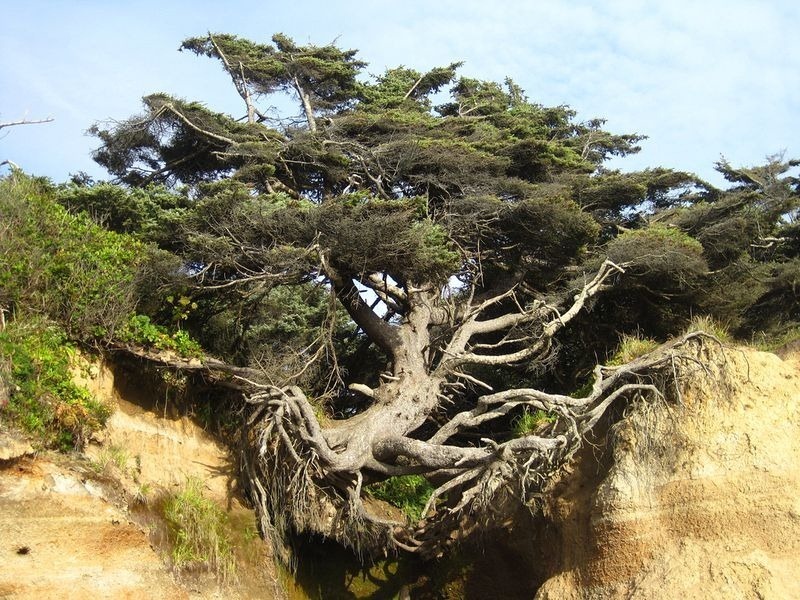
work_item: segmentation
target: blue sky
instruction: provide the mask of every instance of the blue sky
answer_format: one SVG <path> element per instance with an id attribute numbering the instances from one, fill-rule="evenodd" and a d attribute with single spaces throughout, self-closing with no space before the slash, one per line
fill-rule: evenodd
<path id="1" fill-rule="evenodd" d="M 27 0 L 19 3 L 3 0 L 0 38 L 0 121 L 54 117 L 50 124 L 0 129 L 0 160 L 11 159 L 27 171 L 62 181 L 77 170 L 104 177 L 88 155 L 97 142 L 83 133 L 95 121 L 124 118 L 140 110 L 140 97 L 159 90 L 206 102 L 210 107 L 239 115 L 240 101 L 215 62 L 176 51 L 182 39 L 209 31 L 232 33 L 264 42 L 279 30 L 302 42 L 324 44 L 337 39 L 339 46 L 358 49 L 371 74 L 401 64 L 421 70 L 463 59 L 465 75 L 500 81 L 508 75 L 523 87 L 531 100 L 547 105 L 568 104 L 578 111 L 579 119 L 607 118 L 607 128 L 618 133 L 638 132 L 649 136 L 640 154 L 612 164 L 626 171 L 661 165 L 692 171 L 719 184 L 712 165 L 723 153 L 734 165 L 760 164 L 766 155 L 786 151 L 787 156 L 800 157 L 800 3 L 794 1 L 676 0 L 653 2 L 616 1 L 506 1 L 494 6 L 485 0 L 325 1 L 207 1 Z"/>

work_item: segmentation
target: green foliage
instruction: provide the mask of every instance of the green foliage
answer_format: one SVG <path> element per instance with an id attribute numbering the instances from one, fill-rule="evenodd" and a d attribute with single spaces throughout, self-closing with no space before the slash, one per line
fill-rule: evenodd
<path id="1" fill-rule="evenodd" d="M 41 319 L 32 318 L 24 321 L 16 320 L 9 322 L 0 333 L 0 355 L 10 358 L 10 382 L 12 389 L 10 400 L 2 410 L 12 421 L 37 438 L 46 446 L 66 450 L 82 447 L 92 432 L 101 429 L 112 410 L 105 404 L 95 398 L 84 388 L 74 383 L 69 369 L 75 352 L 67 342 L 66 333 L 56 325 Z"/>
<path id="2" fill-rule="evenodd" d="M 403 475 L 389 478 L 382 482 L 370 485 L 367 489 L 374 497 L 387 502 L 399 508 L 413 521 L 421 519 L 423 510 L 434 489 L 426 479 L 419 475 Z"/>
<path id="3" fill-rule="evenodd" d="M 99 214 L 100 197 L 108 191 L 120 208 L 103 213 L 108 221 L 141 230 L 138 234 L 180 254 L 189 269 L 201 270 L 203 281 L 219 287 L 194 295 L 176 289 L 159 296 L 190 297 L 198 306 L 187 311 L 175 301 L 169 313 L 152 301 L 144 312 L 187 327 L 243 364 L 265 359 L 285 373 L 288 354 L 300 355 L 314 340 L 338 338 L 338 349 L 356 347 L 359 334 L 343 344 L 338 320 L 323 336 L 319 314 L 335 310 L 315 298 L 313 311 L 306 313 L 291 299 L 285 316 L 275 311 L 276 288 L 322 282 L 337 294 L 333 280 L 365 284 L 388 277 L 402 289 L 440 287 L 454 276 L 484 298 L 515 286 L 518 301 L 565 299 L 582 288 L 606 257 L 626 269 L 605 281 L 609 289 L 586 304 L 591 317 L 579 317 L 571 331 L 562 331 L 560 356 L 577 377 L 596 356 L 608 356 L 623 331 L 661 339 L 678 333 L 695 313 L 712 314 L 742 338 L 800 323 L 800 239 L 797 162 L 771 156 L 765 165 L 738 169 L 723 161 L 717 167 L 732 187 L 721 191 L 687 173 L 660 167 L 630 174 L 604 169 L 606 159 L 638 152 L 642 135 L 606 132 L 603 119 L 580 120 L 569 106 L 544 106 L 530 100 L 512 79 L 496 82 L 458 76 L 458 62 L 424 72 L 400 66 L 375 76 L 359 78 L 365 66 L 354 50 L 299 44 L 280 33 L 264 44 L 225 34 L 211 34 L 185 40 L 182 49 L 218 60 L 244 102 L 247 118 L 219 113 L 202 104 L 159 93 L 144 97 L 144 112 L 109 129 L 94 129 L 102 144 L 95 158 L 123 181 L 146 188 L 153 199 L 107 190 L 65 190 L 71 204 Z M 265 115 L 275 93 L 291 95 L 307 120 L 275 121 Z M 175 200 L 153 183 L 186 184 L 191 202 Z M 269 335 L 291 340 L 283 357 Z M 433 107 L 436 93 L 450 94 L 446 101 Z M 375 359 L 348 366 L 353 372 Z"/>
<path id="4" fill-rule="evenodd" d="M 245 82 L 238 84 L 252 88 L 253 92 L 261 94 L 277 91 L 292 91 L 299 94 L 299 88 L 308 92 L 317 106 L 326 110 L 333 110 L 349 103 L 360 87 L 355 77 L 366 64 L 354 58 L 357 52 L 353 50 L 342 50 L 333 45 L 321 46 L 300 46 L 284 34 L 278 33 L 272 36 L 272 44 L 257 44 L 242 38 L 226 34 L 209 34 L 208 36 L 186 39 L 180 49 L 218 59 L 234 78 L 244 77 Z"/>
<path id="5" fill-rule="evenodd" d="M 739 337 L 746 338 L 763 333 L 773 335 L 800 322 L 800 297 L 797 284 L 800 280 L 800 228 L 797 221 L 800 216 L 800 190 L 797 173 L 798 161 L 772 155 L 763 166 L 735 168 L 723 160 L 716 167 L 733 186 L 724 192 L 716 190 L 703 201 L 665 214 L 663 220 L 685 231 L 701 242 L 711 272 L 704 283 L 704 294 L 697 310 L 725 323 Z"/>
<path id="6" fill-rule="evenodd" d="M 523 412 L 512 420 L 511 425 L 512 432 L 515 437 L 522 437 L 536 433 L 539 428 L 550 423 L 554 423 L 557 419 L 557 415 L 541 410 L 531 410 L 526 407 Z"/>
<path id="7" fill-rule="evenodd" d="M 201 358 L 203 354 L 202 346 L 185 331 L 179 330 L 171 334 L 165 327 L 152 322 L 150 316 L 135 314 L 117 331 L 116 339 L 124 343 L 129 343 L 164 351 L 173 351 L 183 357 L 192 358 Z"/>
<path id="8" fill-rule="evenodd" d="M 200 567 L 213 570 L 221 582 L 235 576 L 235 560 L 231 543 L 227 528 L 227 516 L 223 509 L 210 499 L 202 495 L 203 484 L 199 479 L 189 478 L 182 490 L 166 499 L 163 507 L 165 520 L 168 524 L 172 546 L 171 557 L 176 568 L 193 568 Z"/>
<path id="9" fill-rule="evenodd" d="M 116 328 L 132 311 L 136 302 L 136 280 L 141 259 L 145 254 L 143 245 L 129 237 L 104 230 L 85 216 L 70 214 L 55 202 L 53 189 L 49 183 L 15 172 L 0 181 L 0 214 L 4 215 L 0 228 L 0 305 L 15 311 L 47 316 L 61 324 L 71 337 L 82 339 L 112 336 Z"/>
<path id="10" fill-rule="evenodd" d="M 642 229 L 626 232 L 609 243 L 606 250 L 609 258 L 618 264 L 625 264 L 629 275 L 635 276 L 626 278 L 625 284 L 629 287 L 645 286 L 649 290 L 657 294 L 673 295 L 690 293 L 697 288 L 708 271 L 708 267 L 703 255 L 703 247 L 701 243 L 677 228 L 653 225 Z"/>
<path id="11" fill-rule="evenodd" d="M 198 304 L 194 301 L 189 296 L 180 294 L 166 296 L 166 300 L 171 310 L 171 322 L 176 325 L 178 325 L 188 319 L 192 312 L 198 309 Z"/>
<path id="12" fill-rule="evenodd" d="M 800 347 L 800 324 L 786 329 L 776 334 L 772 334 L 761 332 L 753 338 L 752 343 L 757 349 L 768 352 L 776 352 L 788 346 Z"/>
<path id="13" fill-rule="evenodd" d="M 73 213 L 83 212 L 104 228 L 119 233 L 131 234 L 141 240 L 168 247 L 174 239 L 175 231 L 182 217 L 188 209 L 190 202 L 186 193 L 177 193 L 159 185 L 149 185 L 139 188 L 126 188 L 106 182 L 93 182 L 90 180 L 73 182 L 59 186 L 56 190 L 56 200 Z"/>

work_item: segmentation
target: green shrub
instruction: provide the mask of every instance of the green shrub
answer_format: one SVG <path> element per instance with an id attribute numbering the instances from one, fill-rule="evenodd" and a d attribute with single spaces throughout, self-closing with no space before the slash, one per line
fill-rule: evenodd
<path id="1" fill-rule="evenodd" d="M 32 178 L 16 172 L 0 180 L 0 213 L 3 217 L 0 226 L 0 306 L 13 311 L 46 316 L 62 325 L 71 338 L 86 339 L 111 336 L 116 328 L 134 309 L 136 302 L 136 278 L 140 262 L 144 254 L 144 246 L 129 236 L 120 235 L 100 228 L 84 215 L 72 215 L 55 201 L 53 187 L 45 180 Z"/>
<path id="2" fill-rule="evenodd" d="M 73 213 L 84 213 L 106 229 L 120 233 L 127 233 L 145 241 L 156 242 L 169 245 L 170 237 L 174 238 L 175 226 L 190 204 L 188 196 L 183 193 L 176 193 L 161 185 L 149 185 L 145 187 L 129 188 L 106 182 L 77 183 L 73 182 L 59 186 L 55 192 L 56 200 Z"/>
<path id="3" fill-rule="evenodd" d="M 66 450 L 82 446 L 91 433 L 102 427 L 112 410 L 105 404 L 93 397 L 88 390 L 74 383 L 70 371 L 71 360 L 75 351 L 67 342 L 66 333 L 56 325 L 37 317 L 24 322 L 17 320 L 9 322 L 0 333 L 0 355 L 10 358 L 10 375 L 12 390 L 8 404 L 2 410 L 15 423 L 41 440 L 44 445 Z"/>
<path id="4" fill-rule="evenodd" d="M 201 480 L 190 477 L 181 491 L 168 497 L 164 505 L 164 516 L 168 526 L 172 545 L 171 558 L 176 568 L 187 568 L 198 567 L 212 569 L 222 582 L 235 575 L 235 560 L 229 535 L 227 529 L 227 516 L 223 509 L 214 502 L 203 495 Z"/>
<path id="5" fill-rule="evenodd" d="M 422 512 L 434 489 L 426 479 L 419 475 L 407 475 L 391 477 L 384 481 L 369 486 L 369 492 L 375 497 L 401 509 L 411 520 L 418 520 L 423 517 Z"/>

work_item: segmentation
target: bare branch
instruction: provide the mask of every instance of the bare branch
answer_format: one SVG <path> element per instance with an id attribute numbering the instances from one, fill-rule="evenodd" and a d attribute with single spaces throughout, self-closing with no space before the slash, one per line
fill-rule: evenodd
<path id="1" fill-rule="evenodd" d="M 236 145 L 235 141 L 231 139 L 203 129 L 193 123 L 170 103 L 164 104 L 164 109 L 168 110 L 174 114 L 180 120 L 192 129 L 203 135 L 230 145 Z"/>
<path id="2" fill-rule="evenodd" d="M 36 120 L 23 119 L 16 121 L 0 122 L 0 129 L 15 126 L 46 123 L 53 122 L 55 118 L 49 117 L 48 118 Z"/>
<path id="3" fill-rule="evenodd" d="M 582 288 L 582 290 L 575 296 L 573 304 L 568 311 L 546 325 L 544 330 L 546 335 L 550 337 L 561 328 L 574 318 L 583 308 L 587 300 L 595 295 L 602 290 L 603 283 L 614 273 L 624 273 L 624 267 L 628 265 L 618 265 L 606 258 L 594 278 Z"/>

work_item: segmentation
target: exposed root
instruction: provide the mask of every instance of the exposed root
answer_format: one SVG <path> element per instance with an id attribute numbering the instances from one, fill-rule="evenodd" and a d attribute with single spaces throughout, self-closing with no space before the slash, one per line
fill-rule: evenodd
<path id="1" fill-rule="evenodd" d="M 317 532 L 341 542 L 360 554 L 375 555 L 398 550 L 436 556 L 462 531 L 478 524 L 503 521 L 512 503 L 535 507 L 550 484 L 613 405 L 620 411 L 635 402 L 681 403 L 682 378 L 699 370 L 711 376 L 721 371 L 706 344 L 719 341 L 705 333 L 693 333 L 623 366 L 596 366 L 592 391 L 582 399 L 530 389 L 507 390 L 482 396 L 474 409 L 456 414 L 426 441 L 403 436 L 378 438 L 357 462 L 342 443 L 340 429 L 335 435 L 320 428 L 311 405 L 299 389 L 262 386 L 247 399 L 252 411 L 244 438 L 248 451 L 244 466 L 264 532 L 270 534 L 284 562 L 291 562 L 286 542 L 292 532 Z M 365 480 L 405 473 L 421 473 L 437 484 L 418 523 L 407 524 L 379 518 L 368 511 L 363 502 Z M 483 439 L 481 445 L 456 445 L 451 440 L 505 415 L 517 407 L 529 407 L 557 415 L 556 419 L 525 436 L 499 441 Z"/>

